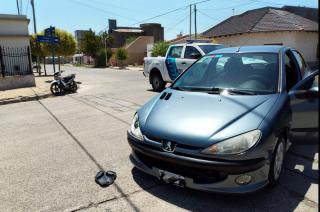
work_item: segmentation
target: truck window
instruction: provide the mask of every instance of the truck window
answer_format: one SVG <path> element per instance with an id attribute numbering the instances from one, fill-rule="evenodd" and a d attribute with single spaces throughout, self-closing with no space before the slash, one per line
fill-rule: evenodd
<path id="1" fill-rule="evenodd" d="M 198 59 L 202 56 L 200 52 L 194 47 L 190 46 L 186 46 L 184 57 L 186 59 Z"/>
<path id="2" fill-rule="evenodd" d="M 184 46 L 174 46 L 170 48 L 168 55 L 168 57 L 175 58 L 180 58 L 182 53 L 183 47 Z"/>

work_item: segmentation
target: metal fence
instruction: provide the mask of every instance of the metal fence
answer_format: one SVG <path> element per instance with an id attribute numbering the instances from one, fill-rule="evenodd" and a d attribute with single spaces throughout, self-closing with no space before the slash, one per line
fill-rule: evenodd
<path id="1" fill-rule="evenodd" d="M 0 46 L 0 77 L 13 76 L 19 76 L 32 74 L 32 68 L 31 59 L 30 48 L 29 46 L 20 48 L 16 48 L 4 47 Z"/>

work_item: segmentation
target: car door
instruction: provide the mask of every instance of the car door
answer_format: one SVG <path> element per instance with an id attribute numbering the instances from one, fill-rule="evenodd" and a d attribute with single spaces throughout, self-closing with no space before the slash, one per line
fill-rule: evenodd
<path id="1" fill-rule="evenodd" d="M 319 71 L 316 71 L 311 74 L 302 80 L 290 90 L 289 94 L 290 102 L 290 106 L 292 114 L 289 129 L 289 138 L 292 143 L 305 144 L 315 144 L 318 142 L 319 132 L 318 130 L 319 126 L 319 117 L 318 119 L 319 111 L 319 93 L 318 89 L 319 83 Z"/>
<path id="2" fill-rule="evenodd" d="M 177 65 L 181 62 L 179 60 L 181 59 L 183 48 L 183 46 L 171 46 L 167 55 L 165 62 L 166 67 L 168 71 L 169 76 L 172 81 L 176 79 L 180 73 L 181 71 L 179 66 Z"/>
<path id="3" fill-rule="evenodd" d="M 186 46 L 185 48 L 184 55 L 182 59 L 180 59 L 179 68 L 182 72 L 186 70 L 191 64 L 201 57 L 202 57 L 202 55 L 199 50 L 198 50 L 193 46 Z"/>

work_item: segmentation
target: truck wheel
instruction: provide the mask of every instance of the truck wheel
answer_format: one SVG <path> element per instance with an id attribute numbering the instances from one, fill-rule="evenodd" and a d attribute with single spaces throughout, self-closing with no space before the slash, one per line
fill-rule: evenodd
<path id="1" fill-rule="evenodd" d="M 158 73 L 154 73 L 153 75 L 152 73 L 150 80 L 153 90 L 157 92 L 160 92 L 164 90 L 166 85 L 166 84 L 165 80 L 164 82 L 160 74 Z"/>

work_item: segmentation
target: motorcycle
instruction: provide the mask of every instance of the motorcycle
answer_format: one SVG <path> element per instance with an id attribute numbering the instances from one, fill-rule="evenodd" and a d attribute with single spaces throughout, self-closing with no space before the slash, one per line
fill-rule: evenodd
<path id="1" fill-rule="evenodd" d="M 57 72 L 55 73 L 54 74 L 54 79 L 51 83 L 50 89 L 52 94 L 56 96 L 61 95 L 67 92 L 71 92 L 74 93 L 76 92 L 78 88 L 77 84 L 75 80 L 75 74 L 73 74 L 63 77 L 60 76 L 62 75 L 58 72 Z"/>

